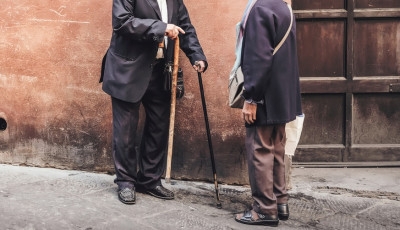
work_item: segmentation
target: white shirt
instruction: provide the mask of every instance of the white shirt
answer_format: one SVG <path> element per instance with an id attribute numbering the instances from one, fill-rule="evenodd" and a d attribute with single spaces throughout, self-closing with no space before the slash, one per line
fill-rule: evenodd
<path id="1" fill-rule="evenodd" d="M 168 23 L 168 10 L 166 0 L 157 0 L 159 8 L 160 8 L 161 16 L 161 18 L 164 23 Z M 157 54 L 157 58 L 162 58 L 164 57 L 163 53 L 163 49 L 161 48 L 160 47 Z M 168 38 L 166 35 L 164 39 L 165 43 L 165 48 L 167 48 Z"/>
<path id="2" fill-rule="evenodd" d="M 160 10 L 162 19 L 163 22 L 168 23 L 168 13 L 166 0 L 157 0 Z"/>

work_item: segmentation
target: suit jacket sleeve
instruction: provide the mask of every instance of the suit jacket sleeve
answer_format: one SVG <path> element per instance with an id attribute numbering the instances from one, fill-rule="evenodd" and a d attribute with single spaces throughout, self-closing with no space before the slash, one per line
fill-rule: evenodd
<path id="1" fill-rule="evenodd" d="M 112 17 L 112 23 L 113 31 L 118 34 L 123 36 L 127 36 L 135 40 L 141 41 L 152 40 L 156 42 L 163 42 L 165 32 L 167 24 L 159 20 L 153 19 L 144 19 L 136 18 L 134 14 L 134 8 L 135 0 L 113 0 Z"/>
<path id="2" fill-rule="evenodd" d="M 267 8 L 259 6 L 255 6 L 250 13 L 248 19 L 243 40 L 242 57 L 242 69 L 244 76 L 244 88 L 243 97 L 248 100 L 261 101 L 265 92 L 266 84 L 268 81 L 268 74 L 271 70 L 274 47 L 274 40 L 276 33 L 274 22 L 274 14 Z"/>
<path id="3" fill-rule="evenodd" d="M 195 28 L 191 23 L 190 17 L 186 7 L 183 2 L 183 0 L 178 0 L 179 4 L 178 18 L 179 24 L 178 26 L 182 28 L 186 33 L 179 35 L 180 39 L 180 47 L 185 53 L 193 66 L 196 61 L 205 61 L 207 66 L 207 61 L 201 46 L 198 39 Z"/>

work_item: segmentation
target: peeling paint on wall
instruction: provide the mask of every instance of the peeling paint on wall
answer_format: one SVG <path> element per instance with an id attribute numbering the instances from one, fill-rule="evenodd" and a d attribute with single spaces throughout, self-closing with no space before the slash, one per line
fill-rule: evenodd
<path id="1" fill-rule="evenodd" d="M 111 102 L 109 96 L 102 92 L 101 86 L 98 82 L 102 58 L 108 47 L 112 32 L 111 23 L 112 0 L 103 1 L 25 0 L 17 1 L 3 0 L 0 12 L 0 98 L 0 118 L 3 114 L 7 118 L 8 126 L 7 131 L 0 131 L 0 163 L 21 164 L 36 166 L 109 172 L 114 171 L 111 156 L 111 135 L 112 125 Z M 244 151 L 244 128 L 240 116 L 240 111 L 229 109 L 227 102 L 227 81 L 231 66 L 234 61 L 235 24 L 240 18 L 247 1 L 207 1 L 185 0 L 193 23 L 197 30 L 200 41 L 208 58 L 210 67 L 203 77 L 219 178 L 224 182 L 235 183 L 247 183 L 247 170 Z M 172 176 L 176 178 L 201 179 L 212 179 L 211 168 L 197 77 L 186 57 L 182 52 L 181 61 L 185 74 L 185 97 L 178 101 L 177 110 Z"/>

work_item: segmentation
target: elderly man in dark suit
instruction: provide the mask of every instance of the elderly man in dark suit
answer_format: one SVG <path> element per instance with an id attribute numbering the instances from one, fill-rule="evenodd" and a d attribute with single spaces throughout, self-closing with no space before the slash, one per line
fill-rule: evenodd
<path id="1" fill-rule="evenodd" d="M 252 209 L 237 215 L 235 219 L 239 222 L 246 224 L 268 225 L 275 226 L 279 224 L 279 219 L 285 220 L 289 217 L 288 196 L 285 186 L 285 167 L 284 163 L 285 145 L 285 124 L 295 119 L 297 115 L 302 114 L 297 55 L 296 46 L 296 28 L 294 22 L 286 40 L 283 40 L 290 27 L 292 16 L 288 3 L 281 0 L 250 0 L 249 4 L 255 3 L 249 14 L 243 35 L 242 60 L 241 64 L 244 77 L 244 91 L 243 96 L 246 100 L 242 111 L 246 126 L 246 146 L 249 176 L 254 203 Z M 285 41 L 275 55 L 274 50 L 281 41 Z"/>
<path id="2" fill-rule="evenodd" d="M 102 73 L 100 82 L 103 82 L 103 90 L 111 96 L 113 116 L 113 135 L 112 150 L 116 174 L 115 182 L 118 186 L 118 196 L 120 201 L 126 204 L 134 204 L 136 200 L 135 187 L 151 195 L 163 199 L 173 199 L 175 194 L 161 185 L 161 177 L 165 169 L 166 148 L 168 141 L 168 135 L 170 104 L 170 93 L 164 89 L 164 78 L 163 74 L 166 63 L 173 61 L 175 39 L 179 36 L 180 40 L 180 47 L 186 54 L 196 71 L 204 72 L 207 66 L 207 61 L 197 37 L 196 31 L 191 23 L 187 9 L 182 0 L 113 0 L 112 17 L 112 23 L 113 31 L 110 46 L 103 60 Z M 147 115 L 138 158 L 135 149 L 135 135 L 138 123 L 140 103 L 144 108 Z M 140 166 L 137 173 L 137 162 Z"/>

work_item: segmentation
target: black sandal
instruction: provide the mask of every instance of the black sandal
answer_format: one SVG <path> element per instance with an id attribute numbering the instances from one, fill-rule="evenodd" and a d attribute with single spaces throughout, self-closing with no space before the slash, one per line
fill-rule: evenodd
<path id="1" fill-rule="evenodd" d="M 243 216 L 239 219 L 240 218 L 235 217 L 235 220 L 240 223 L 251 225 L 258 225 L 271 226 L 275 227 L 278 226 L 279 222 L 279 220 L 277 216 L 275 215 L 269 215 L 258 213 L 257 214 L 259 218 L 256 221 L 253 217 L 251 210 L 247 210 L 243 212 Z"/>

